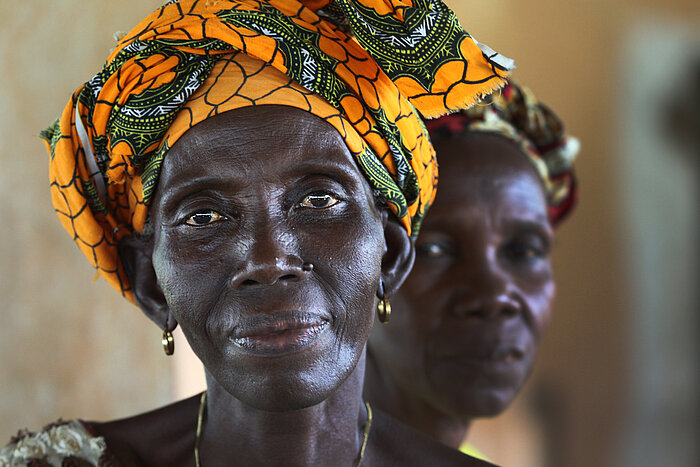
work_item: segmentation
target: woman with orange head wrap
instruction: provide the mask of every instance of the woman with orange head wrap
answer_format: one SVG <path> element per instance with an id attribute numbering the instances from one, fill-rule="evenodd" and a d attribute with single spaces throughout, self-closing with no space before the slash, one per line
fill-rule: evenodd
<path id="1" fill-rule="evenodd" d="M 97 465 L 379 465 L 471 464 L 474 460 L 435 443 L 377 412 L 361 400 L 365 348 L 376 306 L 398 288 L 413 264 L 413 238 L 434 195 L 437 178 L 436 157 L 417 113 L 434 116 L 464 108 L 503 84 L 510 62 L 470 37 L 440 0 L 268 0 L 205 1 L 183 0 L 166 3 L 122 38 L 100 73 L 76 91 L 58 121 L 43 134 L 49 147 L 52 201 L 63 226 L 103 277 L 162 328 L 165 353 L 173 353 L 172 331 L 178 324 L 205 367 L 208 390 L 200 396 L 142 415 L 110 423 L 69 421 L 17 439 L 0 454 L 8 462 L 89 463 Z M 60 443 L 67 436 L 77 442 Z"/>

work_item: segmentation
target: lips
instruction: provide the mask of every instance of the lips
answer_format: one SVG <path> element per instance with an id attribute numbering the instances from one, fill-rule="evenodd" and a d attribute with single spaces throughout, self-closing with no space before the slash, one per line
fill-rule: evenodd
<path id="1" fill-rule="evenodd" d="M 519 328 L 507 329 L 499 327 L 491 328 L 482 327 L 475 329 L 450 328 L 431 336 L 428 353 L 439 360 L 457 360 L 464 363 L 481 363 L 485 364 L 494 363 L 508 364 L 515 363 L 529 359 L 533 349 L 533 345 L 528 333 Z"/>
<path id="2" fill-rule="evenodd" d="M 471 355 L 467 354 L 457 356 L 456 358 L 467 360 L 473 360 L 479 362 L 490 362 L 499 363 L 497 362 L 508 363 L 518 361 L 522 359 L 524 355 L 523 351 L 514 347 L 498 347 L 491 349 L 487 349 L 483 352 Z"/>
<path id="3" fill-rule="evenodd" d="M 329 328 L 329 320 L 321 315 L 291 311 L 257 315 L 244 319 L 234 327 L 231 337 L 234 345 L 247 352 L 262 355 L 278 355 L 301 350 L 313 344 L 324 331 Z"/>
<path id="4" fill-rule="evenodd" d="M 497 346 L 495 347 L 483 347 L 466 351 L 462 353 L 454 353 L 450 355 L 444 355 L 442 358 L 443 362 L 454 364 L 467 368 L 476 369 L 488 373 L 496 373 L 509 372 L 520 366 L 525 361 L 526 354 L 523 350 L 517 347 L 509 346 Z"/>

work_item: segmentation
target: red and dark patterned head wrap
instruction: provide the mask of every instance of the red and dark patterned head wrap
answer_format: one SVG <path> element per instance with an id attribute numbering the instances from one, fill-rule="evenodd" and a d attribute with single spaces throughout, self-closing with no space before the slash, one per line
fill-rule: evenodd
<path id="1" fill-rule="evenodd" d="M 542 181 L 547 197 L 550 223 L 555 226 L 565 219 L 574 207 L 577 199 L 577 182 L 574 171 L 573 162 L 580 149 L 579 141 L 566 133 L 561 119 L 549 108 L 538 100 L 530 90 L 510 80 L 500 93 L 488 97 L 490 104 L 475 106 L 457 113 L 426 121 L 426 126 L 433 140 L 447 135 L 469 131 L 495 133 L 515 141 L 533 164 Z"/>
<path id="2" fill-rule="evenodd" d="M 42 134 L 49 147 L 52 200 L 58 217 L 79 247 L 106 280 L 131 300 L 131 290 L 116 247 L 123 236 L 143 230 L 162 163 L 170 147 L 191 127 L 213 115 L 244 106 L 279 104 L 302 108 L 328 121 L 339 131 L 373 189 L 382 196 L 410 235 L 416 235 L 424 212 L 434 199 L 437 169 L 433 150 L 417 112 L 433 118 L 469 106 L 481 97 L 502 86 L 513 62 L 472 39 L 461 27 L 453 13 L 439 0 L 185 0 L 168 2 L 122 38 L 101 71 L 74 93 L 59 120 Z"/>

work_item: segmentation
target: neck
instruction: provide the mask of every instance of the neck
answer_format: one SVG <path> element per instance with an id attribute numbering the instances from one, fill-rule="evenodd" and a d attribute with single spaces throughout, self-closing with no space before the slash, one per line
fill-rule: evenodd
<path id="1" fill-rule="evenodd" d="M 199 446 L 201 465 L 231 465 L 232 461 L 237 465 L 280 465 L 291 466 L 322 465 L 354 466 L 358 460 L 367 414 L 362 398 L 362 390 L 364 371 L 364 355 L 354 370 L 338 389 L 322 402 L 307 408 L 282 412 L 270 412 L 257 409 L 243 403 L 218 384 L 211 375 L 207 373 L 207 391 L 206 412 Z"/>
<path id="2" fill-rule="evenodd" d="M 388 371 L 381 371 L 375 358 L 368 346 L 367 355 L 364 394 L 367 401 L 371 403 L 373 407 L 384 412 L 417 430 L 446 445 L 458 449 L 466 437 L 471 420 L 460 420 L 446 414 L 439 410 L 426 399 L 411 393 L 395 380 Z"/>

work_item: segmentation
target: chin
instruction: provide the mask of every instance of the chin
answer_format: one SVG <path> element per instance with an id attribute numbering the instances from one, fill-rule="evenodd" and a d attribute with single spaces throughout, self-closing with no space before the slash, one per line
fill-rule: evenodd
<path id="1" fill-rule="evenodd" d="M 507 387 L 454 387 L 450 394 L 445 394 L 443 385 L 441 397 L 438 403 L 442 412 L 456 418 L 464 421 L 468 421 L 475 418 L 485 418 L 498 416 L 509 407 L 517 395 L 519 388 Z"/>
<path id="2" fill-rule="evenodd" d="M 517 396 L 527 380 L 530 373 L 531 366 L 528 361 L 502 366 L 496 366 L 457 364 L 436 365 L 430 375 L 430 391 L 435 400 L 439 400 L 439 405 L 443 413 L 465 420 L 476 418 L 497 416 L 506 410 L 512 403 Z"/>
<path id="3" fill-rule="evenodd" d="M 484 391 L 477 395 L 470 396 L 475 402 L 470 409 L 469 418 L 484 418 L 497 416 L 504 412 L 511 404 L 517 395 L 517 391 L 507 390 L 494 390 L 490 391 Z"/>
<path id="4" fill-rule="evenodd" d="M 271 412 L 284 412 L 298 410 L 317 405 L 332 396 L 344 382 L 354 367 L 337 365 L 332 365 L 327 362 L 319 361 L 305 369 L 301 369 L 294 365 L 284 369 L 277 368 L 266 371 L 229 372 L 216 378 L 218 383 L 226 389 L 232 396 L 249 406 L 259 410 Z"/>

